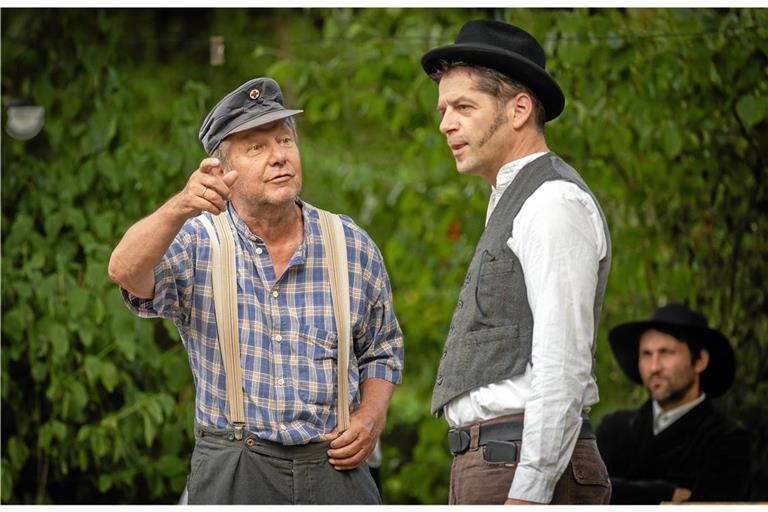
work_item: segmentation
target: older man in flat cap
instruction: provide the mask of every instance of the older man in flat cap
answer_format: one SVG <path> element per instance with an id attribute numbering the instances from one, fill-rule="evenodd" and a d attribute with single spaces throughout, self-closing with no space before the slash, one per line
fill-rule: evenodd
<path id="1" fill-rule="evenodd" d="M 516 26 L 497 21 L 478 20 L 463 25 L 454 44 L 430 50 L 422 58 L 423 69 L 438 83 L 440 126 L 461 174 L 481 177 L 492 186 L 485 227 L 472 259 L 455 309 L 437 374 L 432 401 L 432 413 L 444 416 L 450 426 L 449 443 L 453 456 L 449 503 L 463 504 L 544 503 L 567 504 L 608 503 L 611 486 L 587 417 L 590 409 L 598 400 L 594 357 L 596 332 L 611 261 L 610 238 L 606 221 L 598 202 L 578 172 L 548 148 L 543 126 L 564 111 L 564 94 L 546 69 L 543 49 L 531 35 Z"/>
<path id="2" fill-rule="evenodd" d="M 126 305 L 139 317 L 166 317 L 176 324 L 188 355 L 196 386 L 196 442 L 188 485 L 189 503 L 254 504 L 377 504 L 381 499 L 365 463 L 382 430 L 394 385 L 400 381 L 403 362 L 403 337 L 394 313 L 389 279 L 380 252 L 368 235 L 347 216 L 340 216 L 336 250 L 322 238 L 329 225 L 321 225 L 321 211 L 298 198 L 303 176 L 293 117 L 302 111 L 285 108 L 279 85 L 271 78 L 259 78 L 246 82 L 220 101 L 209 114 L 200 129 L 200 140 L 208 154 L 180 192 L 128 230 L 113 251 L 108 274 L 121 288 Z M 344 410 L 338 404 L 349 400 L 349 428 L 341 432 L 337 425 Z M 346 273 L 333 272 L 328 262 L 342 258 L 346 250 Z M 332 286 L 346 275 L 348 288 Z M 337 369 L 348 358 L 346 378 Z M 230 284 L 222 276 L 230 261 Z"/>

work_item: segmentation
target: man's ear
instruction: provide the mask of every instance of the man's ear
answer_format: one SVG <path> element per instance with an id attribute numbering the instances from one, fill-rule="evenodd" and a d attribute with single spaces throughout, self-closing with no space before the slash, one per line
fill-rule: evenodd
<path id="1" fill-rule="evenodd" d="M 699 358 L 695 361 L 694 366 L 694 370 L 700 375 L 708 366 L 710 358 L 710 355 L 708 350 L 704 348 L 700 349 Z"/>
<path id="2" fill-rule="evenodd" d="M 513 126 L 516 130 L 520 130 L 533 115 L 533 109 L 534 107 L 532 98 L 528 93 L 520 92 L 511 99 L 507 104 L 509 120 L 510 118 Z"/>

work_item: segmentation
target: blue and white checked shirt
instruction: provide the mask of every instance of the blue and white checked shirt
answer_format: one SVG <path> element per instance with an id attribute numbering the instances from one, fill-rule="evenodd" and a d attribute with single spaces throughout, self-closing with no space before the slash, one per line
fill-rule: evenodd
<path id="1" fill-rule="evenodd" d="M 230 204 L 228 212 L 235 228 L 240 348 L 245 402 L 246 429 L 262 438 L 288 445 L 306 444 L 331 431 L 337 422 L 336 404 L 337 334 L 317 208 L 300 201 L 304 224 L 304 239 L 278 282 L 266 245 L 247 226 Z M 219 349 L 209 266 L 211 253 L 209 236 L 198 217 L 186 222 L 155 270 L 154 299 L 141 299 L 123 290 L 123 296 L 130 309 L 140 317 L 162 317 L 171 319 L 177 327 L 187 351 L 196 387 L 196 419 L 201 425 L 222 428 L 229 426 L 225 373 Z M 369 236 L 348 217 L 342 216 L 348 254 L 352 343 L 349 368 L 350 400 L 353 410 L 359 406 L 359 383 L 369 378 L 379 378 L 395 383 L 400 383 L 404 356 L 403 336 L 394 313 L 389 278 L 380 252 Z"/>

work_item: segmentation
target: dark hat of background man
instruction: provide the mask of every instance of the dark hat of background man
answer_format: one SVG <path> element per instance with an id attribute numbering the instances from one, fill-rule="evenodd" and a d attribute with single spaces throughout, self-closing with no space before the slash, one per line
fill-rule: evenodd
<path id="1" fill-rule="evenodd" d="M 281 89 L 275 80 L 265 77 L 261 77 L 246 82 L 223 98 L 207 115 L 200 129 L 199 137 L 206 151 L 210 155 L 228 135 L 243 131 L 263 125 L 301 113 L 304 110 L 291 110 L 284 107 Z"/>
<path id="2" fill-rule="evenodd" d="M 554 120 L 563 111 L 565 102 L 564 96 L 558 84 L 545 68 L 545 56 L 542 47 L 530 34 L 518 27 L 502 22 L 490 20 L 475 20 L 466 23 L 460 30 L 454 44 L 433 49 L 427 52 L 422 58 L 421 63 L 428 76 L 438 69 L 441 60 L 448 62 L 463 62 L 470 65 L 478 65 L 494 69 L 527 86 L 544 106 L 546 121 Z"/>
<path id="3" fill-rule="evenodd" d="M 720 396 L 731 386 L 735 375 L 735 356 L 728 340 L 722 333 L 709 327 L 705 317 L 680 304 L 670 304 L 657 309 L 650 320 L 630 322 L 614 327 L 609 333 L 610 344 L 617 361 L 624 372 L 634 383 L 643 384 L 638 368 L 639 340 L 648 329 L 657 329 L 689 343 L 708 350 L 710 356 L 708 366 L 701 374 L 701 389 L 712 397 Z"/>

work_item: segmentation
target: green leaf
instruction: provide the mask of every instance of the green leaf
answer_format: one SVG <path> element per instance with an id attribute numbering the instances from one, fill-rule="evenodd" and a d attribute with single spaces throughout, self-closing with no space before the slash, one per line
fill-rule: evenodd
<path id="1" fill-rule="evenodd" d="M 3 316 L 3 334 L 8 335 L 10 339 L 19 342 L 23 340 L 25 335 L 27 325 L 31 318 L 31 313 L 27 307 L 23 307 L 19 306 L 8 311 Z"/>
<path id="2" fill-rule="evenodd" d="M 96 357 L 91 355 L 87 355 L 84 362 L 84 366 L 87 378 L 90 385 L 91 385 L 99 379 L 102 373 L 102 364 L 100 359 Z"/>
<path id="3" fill-rule="evenodd" d="M 85 388 L 79 381 L 73 380 L 70 383 L 68 390 L 64 397 L 68 407 L 66 411 L 65 416 L 72 419 L 79 419 L 82 415 L 84 409 L 88 402 L 88 396 Z"/>
<path id="4" fill-rule="evenodd" d="M 186 460 L 184 460 L 179 457 L 168 455 L 166 455 L 159 458 L 155 463 L 155 467 L 160 474 L 165 477 L 172 477 L 186 474 L 187 470 L 187 465 Z"/>
<path id="5" fill-rule="evenodd" d="M 160 423 L 163 421 L 163 412 L 162 407 L 157 399 L 154 397 L 148 401 L 146 408 L 147 411 L 155 422 Z"/>
<path id="6" fill-rule="evenodd" d="M 30 451 L 22 439 L 16 436 L 9 438 L 7 446 L 7 453 L 10 459 L 11 465 L 17 470 L 21 469 L 29 456 Z"/>
<path id="7" fill-rule="evenodd" d="M 58 323 L 54 323 L 49 326 L 48 334 L 52 347 L 52 354 L 54 361 L 61 360 L 67 353 L 69 349 L 69 336 L 65 327 Z"/>
<path id="8" fill-rule="evenodd" d="M 36 252 L 38 253 L 33 254 L 26 264 L 25 269 L 27 272 L 41 269 L 45 263 L 45 254 L 40 252 Z"/>
<path id="9" fill-rule="evenodd" d="M 117 384 L 119 379 L 119 375 L 117 367 L 110 361 L 103 361 L 101 367 L 101 380 L 103 385 L 108 392 L 113 392 Z"/>
<path id="10" fill-rule="evenodd" d="M 136 341 L 134 325 L 134 319 L 130 312 L 120 303 L 121 300 L 118 295 L 113 297 L 111 307 L 114 313 L 111 319 L 111 331 L 115 339 L 115 343 L 122 354 L 130 361 L 134 360 L 136 353 Z"/>
<path id="11" fill-rule="evenodd" d="M 156 397 L 156 402 L 160 405 L 163 414 L 168 418 L 172 413 L 176 403 L 172 396 L 166 393 L 159 393 Z"/>
<path id="12" fill-rule="evenodd" d="M 51 422 L 52 435 L 60 441 L 65 442 L 68 438 L 68 432 L 67 425 L 59 421 L 55 420 Z"/>
<path id="13" fill-rule="evenodd" d="M 101 473 L 98 478 L 98 484 L 97 484 L 99 492 L 104 493 L 109 490 L 112 486 L 113 482 L 111 474 L 105 473 Z"/>
<path id="14" fill-rule="evenodd" d="M 90 298 L 88 292 L 78 286 L 73 286 L 68 292 L 68 299 L 70 311 L 70 315 L 75 318 L 80 316 L 85 313 Z"/>
<path id="15" fill-rule="evenodd" d="M 34 361 L 31 365 L 31 375 L 34 381 L 39 383 L 45 381 L 48 374 L 48 364 L 44 361 Z"/>
<path id="16" fill-rule="evenodd" d="M 737 113 L 747 127 L 750 128 L 760 122 L 768 116 L 768 97 L 764 96 L 747 95 L 740 98 L 736 105 Z"/>
<path id="17" fill-rule="evenodd" d="M 679 132 L 672 126 L 669 126 L 662 131 L 662 146 L 665 153 L 668 157 L 675 157 L 682 151 L 683 142 Z"/>
<path id="18" fill-rule="evenodd" d="M 142 411 L 141 415 L 143 420 L 144 430 L 144 439 L 147 446 L 151 446 L 155 437 L 156 433 L 156 428 L 149 414 L 143 411 Z"/>
<path id="19" fill-rule="evenodd" d="M 134 361 L 136 354 L 136 340 L 134 339 L 132 330 L 128 332 L 123 331 L 116 333 L 114 333 L 117 346 L 121 353 L 125 356 L 128 361 Z"/>
<path id="20" fill-rule="evenodd" d="M 0 481 L 2 490 L 0 495 L 3 503 L 7 504 L 12 501 L 13 493 L 14 476 L 15 472 L 10 470 L 7 466 L 7 462 L 4 457 L 2 460 L 2 471 L 0 471 Z"/>
<path id="21" fill-rule="evenodd" d="M 186 358 L 176 355 L 169 357 L 162 366 L 161 370 L 169 387 L 170 391 L 178 392 L 184 386 L 190 382 L 190 373 L 189 364 Z M 172 403 L 174 401 L 170 396 L 171 400 Z"/>

